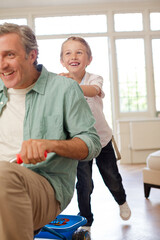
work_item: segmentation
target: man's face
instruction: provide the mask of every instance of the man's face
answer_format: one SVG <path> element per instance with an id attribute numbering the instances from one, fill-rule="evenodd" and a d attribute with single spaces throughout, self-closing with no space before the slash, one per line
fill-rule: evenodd
<path id="1" fill-rule="evenodd" d="M 33 64 L 35 60 L 36 56 L 36 55 L 35 51 L 31 51 L 30 54 L 27 55 L 21 41 L 20 36 L 15 33 L 11 33 L 0 36 L 0 77 L 4 83 L 4 85 L 8 88 L 20 89 L 25 88 L 32 84 L 31 80 L 31 69 L 33 69 Z"/>

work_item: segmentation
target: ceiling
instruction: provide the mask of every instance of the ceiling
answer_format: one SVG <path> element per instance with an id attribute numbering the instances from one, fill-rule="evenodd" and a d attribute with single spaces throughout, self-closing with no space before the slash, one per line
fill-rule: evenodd
<path id="1" fill-rule="evenodd" d="M 55 6 L 70 5 L 87 4 L 93 4 L 108 3 L 112 3 L 125 2 L 123 3 L 132 2 L 147 2 L 150 0 L 0 0 L 0 9 L 5 8 L 20 8 L 29 7 L 33 7 L 40 6 L 38 7 L 49 6 Z M 160 2 L 160 0 L 154 0 L 154 2 Z"/>

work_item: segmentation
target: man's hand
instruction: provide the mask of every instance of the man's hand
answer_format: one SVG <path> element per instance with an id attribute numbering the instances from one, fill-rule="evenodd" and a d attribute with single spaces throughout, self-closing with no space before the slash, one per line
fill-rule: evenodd
<path id="1" fill-rule="evenodd" d="M 49 150 L 49 142 L 48 140 L 38 139 L 31 139 L 26 141 L 25 140 L 22 144 L 22 147 L 20 153 L 21 158 L 24 163 L 27 164 L 35 164 L 42 161 L 45 161 L 46 157 L 44 153 L 45 153 L 48 147 Z"/>

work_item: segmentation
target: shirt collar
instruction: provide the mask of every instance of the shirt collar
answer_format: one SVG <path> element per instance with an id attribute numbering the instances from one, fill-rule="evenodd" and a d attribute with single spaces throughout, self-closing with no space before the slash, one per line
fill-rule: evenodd
<path id="1" fill-rule="evenodd" d="M 82 79 L 79 85 L 84 85 L 84 83 L 86 76 L 86 72 Z"/>
<path id="2" fill-rule="evenodd" d="M 4 92 L 4 93 L 7 98 L 7 89 L 4 84 L 2 80 L 0 78 L 0 92 Z"/>
<path id="3" fill-rule="evenodd" d="M 34 86 L 32 89 L 33 90 L 41 94 L 44 94 L 46 85 L 47 83 L 48 77 L 48 73 L 47 69 L 42 65 L 41 64 L 37 65 L 37 70 L 41 72 L 41 73 Z"/>

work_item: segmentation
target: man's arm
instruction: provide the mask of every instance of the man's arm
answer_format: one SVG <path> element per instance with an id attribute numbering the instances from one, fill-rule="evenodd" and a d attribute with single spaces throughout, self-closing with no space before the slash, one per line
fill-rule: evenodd
<path id="1" fill-rule="evenodd" d="M 56 129 L 50 129 L 51 133 L 53 130 L 53 137 L 48 139 L 30 139 L 23 142 L 20 153 L 22 159 L 24 163 L 31 163 L 35 164 L 45 160 L 44 153 L 46 150 L 48 153 L 53 152 L 60 156 L 78 160 L 90 160 L 98 155 L 101 149 L 100 139 L 94 127 L 95 120 L 79 86 L 75 81 L 68 80 L 62 94 L 61 105 L 61 109 L 62 115 L 59 115 L 62 124 L 60 129 L 57 129 L 59 135 L 54 138 L 54 130 L 56 133 Z M 66 81 L 66 77 L 65 79 L 62 81 Z"/>
<path id="2" fill-rule="evenodd" d="M 45 151 L 49 152 L 47 153 L 54 152 L 58 155 L 69 158 L 78 160 L 82 160 L 86 158 L 88 155 L 88 148 L 84 141 L 79 138 L 75 138 L 68 140 L 56 140 L 36 139 L 31 139 L 23 142 L 21 151 L 20 152 L 21 157 L 24 163 L 28 164 L 33 163 L 31 164 L 35 164 L 38 162 L 44 161 L 45 160 L 44 153 Z"/>

